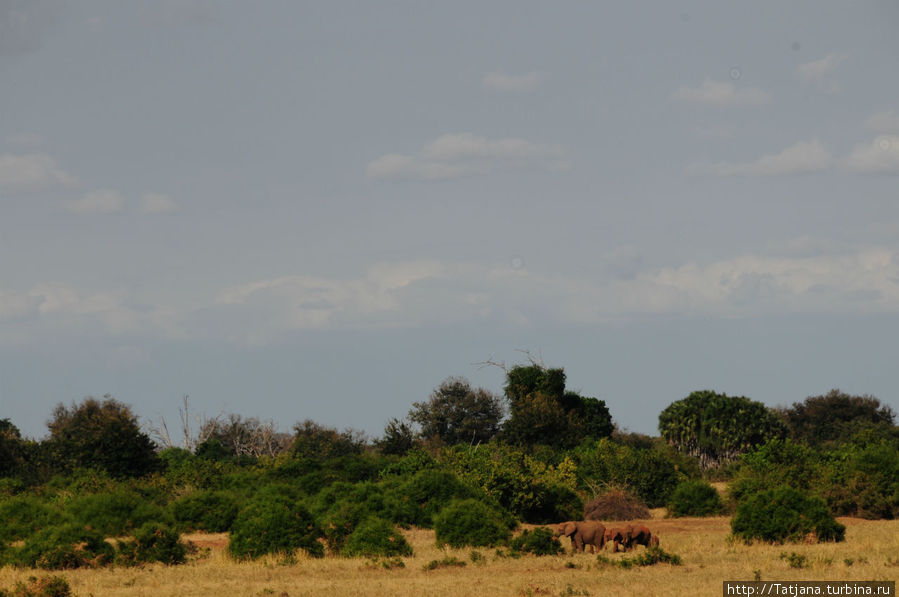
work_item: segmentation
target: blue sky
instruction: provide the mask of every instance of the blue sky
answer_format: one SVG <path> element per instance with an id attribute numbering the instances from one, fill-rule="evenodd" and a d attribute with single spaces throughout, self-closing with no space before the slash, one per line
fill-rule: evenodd
<path id="1" fill-rule="evenodd" d="M 274 420 L 285 429 L 305 417 L 378 435 L 389 417 L 402 416 L 446 377 L 459 374 L 498 393 L 503 374 L 474 364 L 489 358 L 519 363 L 522 349 L 541 354 L 547 365 L 566 367 L 570 387 L 605 400 L 618 424 L 632 430 L 655 434 L 659 410 L 693 390 L 709 388 L 778 405 L 839 388 L 896 406 L 899 279 L 899 81 L 893 74 L 899 50 L 899 6 L 892 2 L 649 2 L 631 3 L 449 2 L 84 2 L 0 0 L 0 413 L 37 438 L 54 404 L 109 393 L 132 406 L 144 421 L 175 418 L 184 393 L 208 417 L 225 411 Z"/>

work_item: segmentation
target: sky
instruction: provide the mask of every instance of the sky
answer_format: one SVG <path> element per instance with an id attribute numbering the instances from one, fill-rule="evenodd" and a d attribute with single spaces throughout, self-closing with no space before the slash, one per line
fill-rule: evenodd
<path id="1" fill-rule="evenodd" d="M 899 411 L 899 98 L 899 3 L 883 1 L 638 2 L 204 1 L 0 0 L 0 418 L 10 418 L 28 437 L 41 438 L 53 407 L 108 394 L 131 406 L 144 424 L 176 423 L 184 395 L 198 417 L 232 413 L 274 421 L 284 430 L 305 419 L 379 436 L 389 418 L 402 417 L 450 375 L 501 393 L 504 372 L 482 362 L 526 363 L 529 355 L 566 370 L 569 388 L 605 401 L 620 428 L 656 435 L 659 411 L 695 390 L 710 389 L 782 406 L 835 389 L 874 396 Z"/>

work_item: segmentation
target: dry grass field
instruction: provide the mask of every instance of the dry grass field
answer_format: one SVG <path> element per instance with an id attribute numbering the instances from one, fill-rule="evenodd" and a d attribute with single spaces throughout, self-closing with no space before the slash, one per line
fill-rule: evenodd
<path id="1" fill-rule="evenodd" d="M 660 535 L 662 548 L 683 558 L 682 566 L 659 565 L 626 569 L 601 564 L 591 553 L 550 557 L 525 556 L 517 559 L 498 556 L 495 549 L 478 549 L 484 557 L 473 563 L 470 549 L 444 550 L 435 547 L 433 531 L 413 530 L 405 532 L 416 554 L 403 560 L 405 566 L 389 569 L 364 558 L 352 559 L 329 557 L 314 560 L 300 556 L 293 562 L 272 558 L 249 563 L 233 563 L 224 552 L 227 535 L 189 535 L 184 537 L 198 545 L 198 552 L 187 565 L 66 571 L 59 573 L 68 580 L 76 596 L 115 597 L 286 596 L 318 595 L 341 596 L 425 595 L 437 597 L 468 595 L 486 596 L 573 595 L 721 595 L 723 580 L 886 580 L 899 578 L 899 521 L 874 521 L 839 519 L 848 526 L 844 544 L 750 545 L 728 542 L 729 518 L 720 517 L 701 519 L 655 519 L 642 522 Z M 0 571 L 0 588 L 10 588 L 17 581 L 49 573 L 5 568 Z M 467 566 L 424 570 L 427 563 L 451 556 L 466 562 Z M 803 568 L 792 567 L 788 556 L 795 553 L 806 558 Z M 604 554 L 613 560 L 620 558 L 607 547 Z"/>

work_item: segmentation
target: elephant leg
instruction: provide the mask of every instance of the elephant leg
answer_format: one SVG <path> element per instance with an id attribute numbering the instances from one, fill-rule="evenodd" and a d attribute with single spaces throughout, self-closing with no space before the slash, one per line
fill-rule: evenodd
<path id="1" fill-rule="evenodd" d="M 575 535 L 573 541 L 574 551 L 584 552 L 584 548 L 585 548 L 583 540 L 580 535 Z"/>

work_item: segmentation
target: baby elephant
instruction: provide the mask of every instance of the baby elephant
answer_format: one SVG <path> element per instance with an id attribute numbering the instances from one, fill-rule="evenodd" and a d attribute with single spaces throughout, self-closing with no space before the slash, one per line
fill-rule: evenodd
<path id="1" fill-rule="evenodd" d="M 620 544 L 626 552 L 636 545 L 642 545 L 646 547 L 659 546 L 659 540 L 657 536 L 653 535 L 647 527 L 640 526 L 629 525 L 623 528 L 611 528 L 606 531 L 605 538 L 605 542 L 612 542 L 613 546 L 613 552 L 617 552 Z"/>
<path id="2" fill-rule="evenodd" d="M 623 528 L 619 528 L 610 528 L 606 530 L 604 539 L 606 543 L 612 543 L 613 547 L 613 554 L 618 552 L 619 545 L 623 545 L 625 550 L 627 549 L 627 542 L 628 538 L 627 529 Z"/>
<path id="3" fill-rule="evenodd" d="M 647 527 L 643 526 L 628 526 L 628 538 L 626 542 L 626 549 L 629 549 L 637 545 L 642 545 L 647 548 L 651 547 L 655 547 L 659 545 L 659 541 L 658 536 L 653 535 Z"/>

